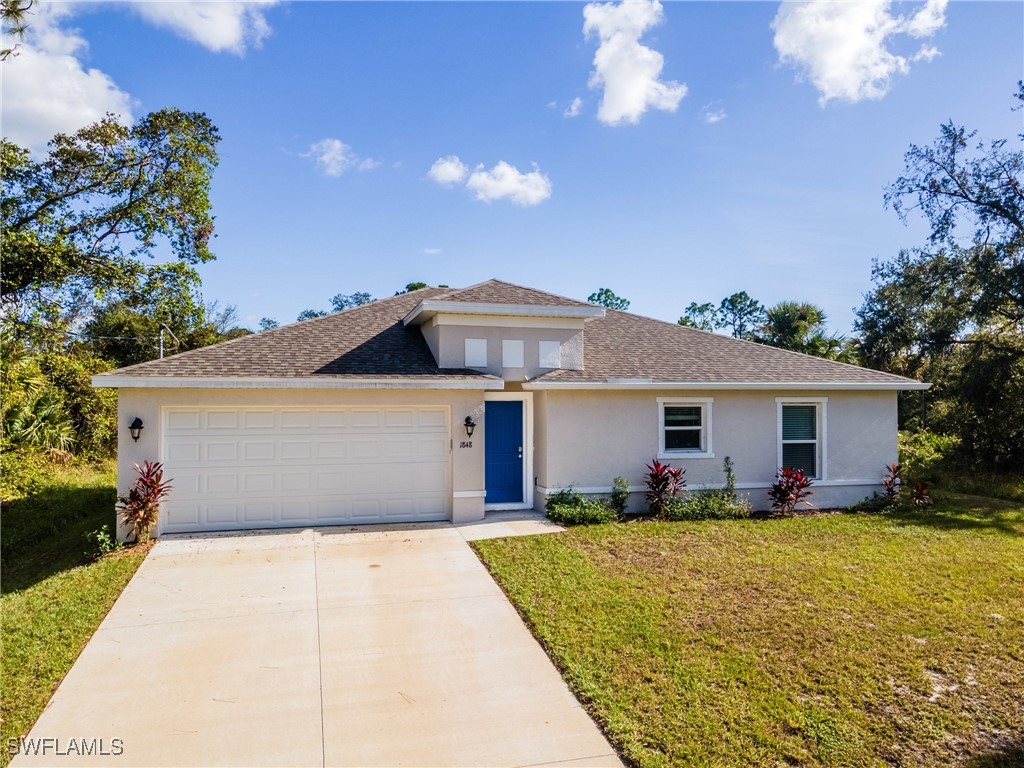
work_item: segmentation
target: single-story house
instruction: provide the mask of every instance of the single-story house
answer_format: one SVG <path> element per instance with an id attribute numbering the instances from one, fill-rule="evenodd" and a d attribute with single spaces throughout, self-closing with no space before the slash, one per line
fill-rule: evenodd
<path id="1" fill-rule="evenodd" d="M 608 492 L 616 475 L 628 480 L 639 508 L 646 464 L 654 458 L 685 467 L 689 489 L 723 484 L 722 459 L 732 457 L 740 490 L 762 509 L 778 466 L 799 467 L 815 478 L 813 502 L 822 507 L 852 503 L 879 489 L 884 467 L 897 459 L 897 391 L 929 386 L 913 380 L 684 327 L 495 280 L 462 289 L 426 288 L 314 319 L 94 376 L 93 385 L 119 390 L 118 486 L 122 493 L 135 481 L 134 463 L 162 461 L 174 488 L 162 510 L 155 534 L 337 524 L 483 519 L 488 510 L 543 508 L 547 496 L 570 486 L 589 495 Z"/>

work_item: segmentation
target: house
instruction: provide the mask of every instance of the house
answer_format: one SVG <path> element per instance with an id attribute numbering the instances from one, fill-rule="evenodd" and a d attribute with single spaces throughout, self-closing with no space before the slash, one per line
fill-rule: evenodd
<path id="1" fill-rule="evenodd" d="M 733 458 L 739 488 L 761 508 L 778 466 L 800 467 L 815 478 L 814 501 L 819 507 L 850 504 L 879 489 L 884 466 L 897 458 L 897 391 L 929 386 L 905 378 L 687 328 L 494 280 L 463 289 L 425 288 L 333 314 L 95 376 L 94 386 L 119 389 L 118 486 L 123 493 L 134 481 L 133 465 L 147 459 L 163 461 L 174 488 L 162 511 L 156 533 L 340 524 L 481 519 L 487 510 L 543 508 L 547 496 L 566 487 L 593 494 L 609 491 L 614 477 L 623 475 L 637 493 L 643 489 L 644 465 L 655 457 L 686 468 L 689 488 L 721 485 L 723 457 Z M 127 429 L 138 418 L 143 429 Z"/>

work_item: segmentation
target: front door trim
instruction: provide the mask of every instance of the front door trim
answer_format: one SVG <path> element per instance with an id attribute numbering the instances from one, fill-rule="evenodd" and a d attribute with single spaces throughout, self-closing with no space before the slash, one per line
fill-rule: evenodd
<path id="1" fill-rule="evenodd" d="M 514 510 L 532 509 L 534 504 L 533 461 L 533 393 L 527 392 L 484 392 L 484 401 L 521 401 L 523 405 L 523 423 L 524 445 L 523 470 L 523 503 L 509 503 L 485 504 L 485 511 Z M 483 436 L 486 442 L 486 422 Z"/>

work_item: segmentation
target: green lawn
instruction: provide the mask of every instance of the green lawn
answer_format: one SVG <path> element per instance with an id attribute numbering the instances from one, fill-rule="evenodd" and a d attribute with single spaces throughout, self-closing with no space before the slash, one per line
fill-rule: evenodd
<path id="1" fill-rule="evenodd" d="M 28 731 L 38 717 L 50 697 L 145 556 L 143 548 L 117 553 L 93 561 L 86 553 L 85 533 L 113 522 L 114 478 L 111 464 L 65 470 L 28 497 L 4 503 L 0 536 L 3 551 L 0 608 L 2 615 L 2 665 L 0 669 L 0 745 Z M 2 765 L 10 759 L 6 749 L 2 750 Z"/>
<path id="2" fill-rule="evenodd" d="M 1018 503 L 963 495 L 920 513 L 877 515 L 842 514 L 793 519 L 684 523 L 637 522 L 574 529 L 560 534 L 482 541 L 474 545 L 564 674 L 567 681 L 627 759 L 641 766 L 833 765 L 838 766 L 1018 766 L 1024 764 L 1024 506 Z"/>

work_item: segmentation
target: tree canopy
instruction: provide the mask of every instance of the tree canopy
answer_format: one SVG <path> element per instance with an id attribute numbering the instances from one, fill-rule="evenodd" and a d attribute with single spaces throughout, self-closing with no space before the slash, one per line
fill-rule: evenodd
<path id="1" fill-rule="evenodd" d="M 903 221 L 919 214 L 929 224 L 930 234 L 923 246 L 900 253 L 894 260 L 873 266 L 874 286 L 857 312 L 856 328 L 860 333 L 863 358 L 873 367 L 935 381 L 933 415 L 939 428 L 961 435 L 964 449 L 974 461 L 990 466 L 1024 464 L 1024 336 L 1024 132 L 1013 145 L 1007 138 L 981 142 L 975 132 L 950 122 L 941 126 L 937 139 L 929 147 L 912 145 L 906 154 L 904 174 L 887 189 L 885 199 Z M 1024 84 L 1018 83 L 1015 99 L 1024 104 Z"/>
<path id="2" fill-rule="evenodd" d="M 592 304 L 603 306 L 610 309 L 623 311 L 629 308 L 631 302 L 627 299 L 617 295 L 611 290 L 607 288 L 602 288 L 588 296 L 587 301 Z"/>
<path id="3" fill-rule="evenodd" d="M 4 139 L 0 145 L 2 244 L 4 266 L 0 287 L 5 315 L 53 314 L 76 291 L 101 295 L 112 287 L 129 289 L 144 277 L 147 265 L 139 258 L 156 256 L 159 243 L 163 243 L 174 257 L 190 265 L 214 259 L 210 246 L 214 230 L 209 198 L 210 181 L 217 162 L 218 130 L 204 114 L 167 108 L 145 116 L 131 127 L 123 125 L 112 115 L 73 134 L 59 134 L 50 141 L 46 158 L 34 160 L 28 151 Z"/>

